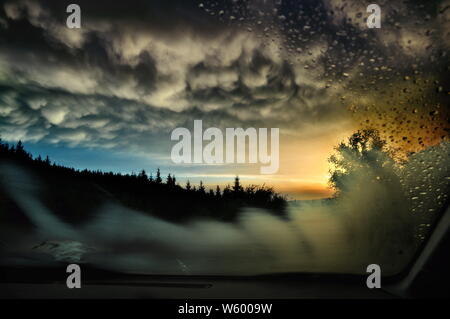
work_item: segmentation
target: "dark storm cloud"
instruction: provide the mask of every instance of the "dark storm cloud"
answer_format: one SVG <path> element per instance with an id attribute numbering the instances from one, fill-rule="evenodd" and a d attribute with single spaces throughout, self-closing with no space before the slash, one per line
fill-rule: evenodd
<path id="1" fill-rule="evenodd" d="M 194 119 L 203 119 L 208 126 L 227 127 L 278 127 L 286 131 L 300 131 L 306 122 L 326 126 L 343 120 L 346 115 L 335 99 L 349 81 L 367 81 L 367 75 L 374 72 L 365 70 L 364 77 L 358 76 L 360 56 L 384 59 L 394 44 L 390 33 L 381 33 L 368 39 L 362 28 L 363 20 L 358 18 L 361 7 L 351 0 L 342 10 L 340 1 L 326 1 L 319 5 L 310 1 L 302 2 L 301 8 L 295 7 L 288 1 L 248 1 L 245 11 L 230 9 L 230 4 L 192 1 L 129 1 L 125 2 L 97 1 L 77 1 L 82 10 L 82 29 L 72 30 L 65 27 L 67 1 L 40 1 L 21 0 L 3 2 L 0 7 L 0 131 L 4 138 L 12 140 L 18 139 L 92 147 L 127 148 L 165 152 L 171 129 L 180 126 L 191 126 Z M 408 27 L 397 34 L 405 42 L 404 57 L 422 55 L 428 39 L 425 31 L 416 35 L 409 42 Z M 392 13 L 401 8 L 388 4 L 387 10 Z M 397 30 L 393 22 L 387 22 L 385 28 Z M 443 31 L 435 31 L 437 37 Z"/>

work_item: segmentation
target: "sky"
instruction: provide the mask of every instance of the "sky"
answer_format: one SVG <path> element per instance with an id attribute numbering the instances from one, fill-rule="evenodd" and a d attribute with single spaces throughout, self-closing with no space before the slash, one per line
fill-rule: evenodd
<path id="1" fill-rule="evenodd" d="M 173 173 L 182 185 L 188 179 L 194 184 L 202 180 L 208 186 L 231 184 L 237 174 L 244 184 L 265 184 L 295 199 L 314 199 L 332 196 L 327 183 L 330 166 L 327 161 L 335 146 L 360 128 L 377 128 L 391 145 L 410 153 L 448 137 L 448 63 L 450 19 L 450 1 L 429 1 L 426 6 L 417 1 L 378 1 L 382 11 L 381 29 L 368 29 L 365 20 L 369 15 L 365 7 L 374 1 L 340 0 L 306 1 L 267 0 L 195 1 L 190 0 L 164 1 L 76 1 L 81 9 L 81 29 L 68 29 L 66 7 L 75 1 L 46 1 L 17 0 L 0 2 L 0 137 L 9 142 L 22 141 L 33 154 L 49 155 L 52 160 L 66 166 L 129 173 L 143 169 L 152 173 L 159 167 L 164 175 Z M 193 128 L 193 120 L 203 120 L 203 127 L 232 128 L 280 128 L 280 168 L 276 174 L 262 175 L 259 171 L 260 164 L 190 165 L 172 163 L 170 153 L 174 143 L 169 137 L 176 127 Z M 418 140 L 426 129 L 427 139 Z"/>

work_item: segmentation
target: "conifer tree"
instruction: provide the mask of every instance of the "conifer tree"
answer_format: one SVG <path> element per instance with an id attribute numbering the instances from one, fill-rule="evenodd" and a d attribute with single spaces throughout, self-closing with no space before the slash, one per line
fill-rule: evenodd
<path id="1" fill-rule="evenodd" d="M 162 182 L 161 173 L 160 175 L 160 170 L 158 167 L 156 175 L 156 181 L 155 179 L 156 184 L 161 184 Z"/>

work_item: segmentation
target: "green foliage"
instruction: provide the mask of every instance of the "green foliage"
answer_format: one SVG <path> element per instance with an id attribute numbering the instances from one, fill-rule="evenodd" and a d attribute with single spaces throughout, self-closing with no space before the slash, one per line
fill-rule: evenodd
<path id="1" fill-rule="evenodd" d="M 342 142 L 335 148 L 336 153 L 329 157 L 328 161 L 334 166 L 330 171 L 331 177 L 329 183 L 335 190 L 336 196 L 343 192 L 354 190 L 355 185 L 354 181 L 361 176 L 366 176 L 375 181 L 385 181 L 391 178 L 390 170 L 395 164 L 390 151 L 386 146 L 386 142 L 380 138 L 378 131 L 371 129 L 358 131 L 351 135 L 346 143 Z"/>

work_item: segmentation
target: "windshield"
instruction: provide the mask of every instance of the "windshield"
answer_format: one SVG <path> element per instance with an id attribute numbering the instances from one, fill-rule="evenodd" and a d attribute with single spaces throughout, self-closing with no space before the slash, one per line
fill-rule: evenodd
<path id="1" fill-rule="evenodd" d="M 291 272 L 365 274 L 368 265 L 380 265 L 383 275 L 394 275 L 405 269 L 422 246 L 442 211 L 447 207 L 450 188 L 449 89 L 450 6 L 448 1 L 377 1 L 342 0 L 118 1 L 79 1 L 73 6 L 60 1 L 20 1 L 3 1 L 0 6 L 0 244 L 1 266 L 49 266 L 60 263 L 79 263 L 129 273 L 204 275 L 247 275 Z"/>

